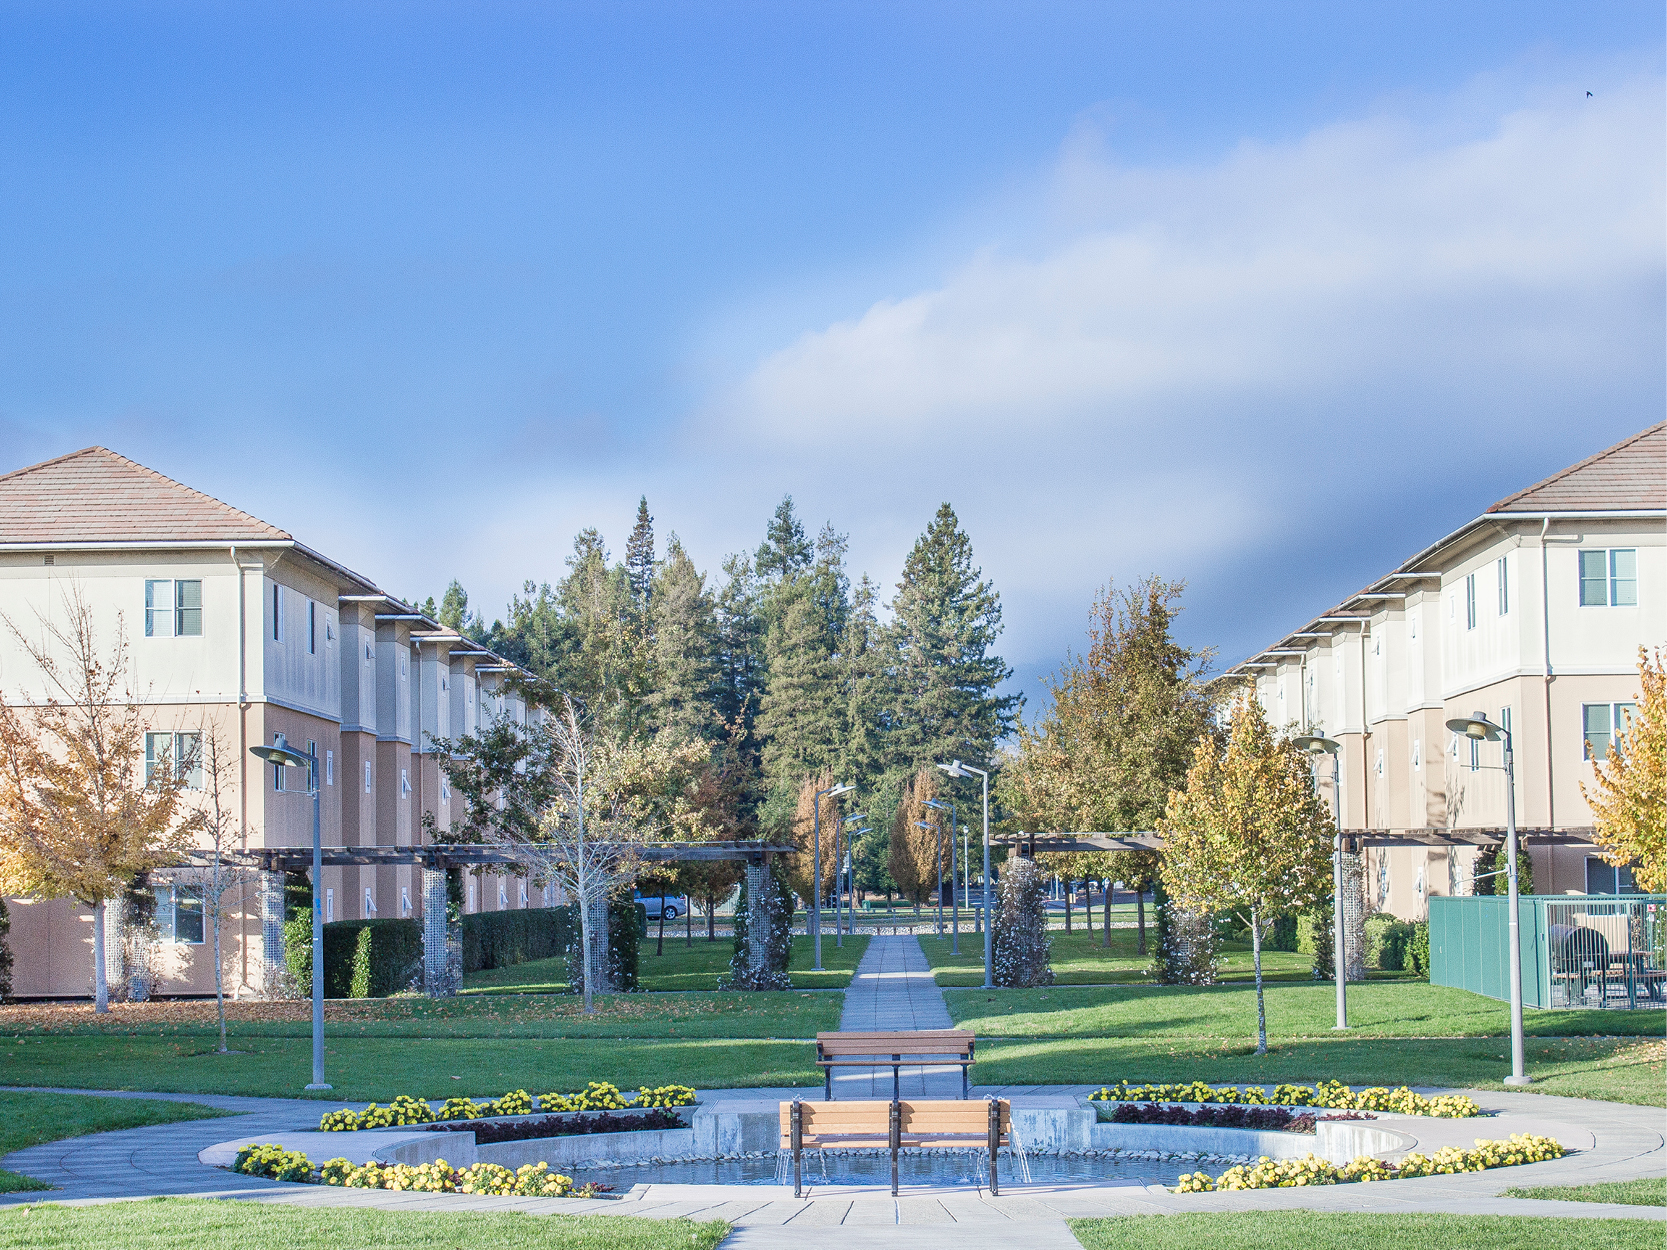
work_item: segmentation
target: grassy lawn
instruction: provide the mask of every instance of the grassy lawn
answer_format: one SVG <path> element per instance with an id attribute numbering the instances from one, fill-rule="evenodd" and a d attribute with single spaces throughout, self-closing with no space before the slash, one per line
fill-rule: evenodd
<path id="1" fill-rule="evenodd" d="M 1605 1182 L 1582 1186 L 1554 1187 L 1514 1188 L 1504 1191 L 1506 1196 L 1517 1198 L 1656 1206 L 1667 1206 L 1667 1178 L 1655 1177 L 1623 1182 Z"/>
<path id="2" fill-rule="evenodd" d="M 1357 1085 L 1415 1085 L 1500 1089 L 1509 1066 L 1508 1039 L 1349 1039 L 1315 1038 L 1275 1040 L 1266 1056 L 1255 1056 L 1253 1043 L 1236 1037 L 1226 1042 L 1180 1037 L 1107 1038 L 980 1042 L 972 1077 L 975 1084 L 1108 1084 L 1124 1078 L 1132 1082 L 1178 1082 L 1199 1079 L 1220 1083 L 1312 1082 L 1330 1078 Z M 1529 1038 L 1525 1049 L 1532 1092 L 1667 1107 L 1667 1046 L 1658 1041 L 1600 1037 L 1596 1038 Z"/>
<path id="3" fill-rule="evenodd" d="M 1625 1250 L 1661 1246 L 1661 1228 L 1655 1221 L 1414 1214 L 1374 1215 L 1301 1211 L 1141 1216 L 1069 1221 L 1073 1232 L 1086 1250 L 1295 1250 L 1324 1246 L 1331 1250 L 1378 1250 L 1391 1245 L 1397 1250 L 1543 1250 L 1551 1245 L 1579 1246 L 1586 1250 Z"/>
<path id="4" fill-rule="evenodd" d="M 0 1043 L 0 1084 L 318 1098 L 324 1101 L 386 1101 L 400 1093 L 426 1098 L 493 1096 L 519 1087 L 535 1093 L 581 1089 L 589 1080 L 610 1081 L 624 1088 L 675 1083 L 707 1088 L 822 1084 L 812 1044 L 801 1041 L 699 1039 L 652 1041 L 523 1037 L 487 1038 L 326 1037 L 326 1078 L 335 1088 L 328 1093 L 307 1094 L 303 1088 L 310 1078 L 310 1040 L 304 1037 L 264 1037 L 240 1040 L 241 1054 L 217 1055 L 198 1038 L 142 1036 L 71 1036 L 30 1039 L 24 1047 Z"/>
<path id="5" fill-rule="evenodd" d="M 370 1246 L 416 1250 L 446 1250 L 465 1245 L 477 1250 L 711 1250 L 730 1232 L 723 1222 L 465 1212 L 392 1213 L 368 1209 L 306 1208 L 280 1204 L 177 1199 L 153 1199 L 82 1207 L 43 1205 L 0 1210 L 0 1247 L 31 1247 L 35 1250 L 74 1250 L 91 1245 L 115 1249 L 236 1244 L 244 1250 L 334 1250 L 346 1246 Z"/>
<path id="6" fill-rule="evenodd" d="M 818 1031 L 838 1028 L 842 995 L 786 991 L 782 992 L 597 996 L 595 1014 L 586 1017 L 581 999 L 563 994 L 476 995 L 436 1000 L 420 997 L 332 1001 L 326 1004 L 326 1034 L 333 1039 L 385 1037 L 422 1038 L 810 1038 Z M 210 1049 L 216 1030 L 213 1001 L 114 1004 L 107 1016 L 95 1016 L 89 1003 L 0 1006 L 0 1083 L 5 1083 L 6 1066 L 42 1036 L 114 1036 L 190 1037 L 200 1039 L 198 1049 Z M 239 1050 L 248 1039 L 310 1036 L 310 1002 L 229 1002 L 229 1032 Z"/>
<path id="7" fill-rule="evenodd" d="M 651 924 L 650 937 L 644 940 L 639 960 L 639 976 L 642 988 L 648 991 L 716 991 L 720 977 L 728 976 L 734 947 L 728 938 L 709 943 L 701 934 L 691 947 L 685 945 L 683 935 L 668 930 L 663 955 L 654 955 L 654 928 Z M 841 946 L 829 930 L 823 933 L 823 971 L 814 971 L 814 948 L 810 937 L 794 936 L 788 971 L 794 987 L 804 989 L 840 989 L 848 987 L 855 968 L 869 941 L 868 935 L 846 935 Z M 464 995 L 516 992 L 550 993 L 566 990 L 567 978 L 565 956 L 468 974 L 464 979 Z"/>
<path id="8" fill-rule="evenodd" d="M 1233 984 L 1202 987 L 1153 986 L 1055 987 L 1021 990 L 950 990 L 945 995 L 953 1020 L 985 1037 L 1188 1037 L 1233 1040 L 1254 1037 L 1256 1025 L 1255 987 Z M 1509 1005 L 1465 991 L 1411 980 L 1366 982 L 1349 986 L 1348 1009 L 1353 1037 L 1481 1037 L 1509 1034 Z M 1266 985 L 1264 997 L 1270 1037 L 1334 1037 L 1335 1003 L 1332 983 L 1307 981 Z M 1664 1021 L 1662 1011 L 1528 1011 L 1524 1023 L 1528 1034 L 1549 1037 L 1612 1036 L 1661 1037 Z"/>
<path id="9" fill-rule="evenodd" d="M 1150 970 L 1152 955 L 1137 955 L 1137 932 L 1131 929 L 1112 929 L 1110 948 L 1101 945 L 1104 934 L 1098 929 L 1088 933 L 1079 928 L 1069 935 L 1057 928 L 1052 931 L 1051 964 L 1060 983 L 1078 985 L 1151 984 Z M 939 986 L 981 986 L 983 965 L 982 936 L 975 937 L 971 944 L 963 932 L 960 957 L 952 956 L 950 939 L 923 935 L 920 940 Z M 1264 981 L 1313 983 L 1311 956 L 1295 952 L 1263 950 Z M 1248 943 L 1223 943 L 1220 976 L 1225 980 L 1254 979 L 1253 955 Z M 1148 924 L 1148 951 L 1155 950 L 1155 930 Z M 1383 973 L 1384 978 L 1402 979 L 1403 973 Z"/>
<path id="10" fill-rule="evenodd" d="M 223 1117 L 231 1113 L 191 1103 L 31 1093 L 0 1092 L 0 1156 L 34 1145 L 88 1134 L 181 1121 Z M 0 1193 L 49 1188 L 34 1179 L 0 1168 Z"/>

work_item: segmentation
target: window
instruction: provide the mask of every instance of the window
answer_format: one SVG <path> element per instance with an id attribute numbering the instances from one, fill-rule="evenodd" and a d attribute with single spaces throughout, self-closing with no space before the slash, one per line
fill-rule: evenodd
<path id="1" fill-rule="evenodd" d="M 317 648 L 317 603 L 309 600 L 308 605 L 308 648 L 309 654 L 316 654 Z"/>
<path id="2" fill-rule="evenodd" d="M 327 750 L 325 754 L 325 784 L 332 786 L 334 783 L 333 750 Z"/>
<path id="3" fill-rule="evenodd" d="M 325 891 L 325 920 L 327 924 L 335 921 L 335 909 L 334 905 L 335 901 L 333 888 L 327 888 Z"/>
<path id="4" fill-rule="evenodd" d="M 402 768 L 400 773 L 401 781 L 401 794 L 411 794 L 411 788 L 408 775 L 408 770 Z"/>
<path id="5" fill-rule="evenodd" d="M 498 890 L 499 908 L 507 908 L 508 904 L 507 894 L 505 885 L 500 879 Z"/>
<path id="6" fill-rule="evenodd" d="M 1384 752 L 1381 748 L 1377 751 L 1376 758 L 1376 775 L 1380 777 L 1384 776 L 1385 758 Z"/>
<path id="7" fill-rule="evenodd" d="M 364 915 L 368 917 L 376 913 L 376 907 L 371 887 L 364 888 Z"/>
<path id="8" fill-rule="evenodd" d="M 1588 760 L 1604 760 L 1614 737 L 1630 728 L 1630 722 L 1635 709 L 1635 703 L 1614 703 L 1586 704 L 1582 706 L 1583 722 L 1584 758 Z"/>
<path id="9" fill-rule="evenodd" d="M 1412 765 L 1415 771 L 1421 769 L 1421 741 L 1415 738 L 1412 744 L 1411 757 Z"/>
<path id="10" fill-rule="evenodd" d="M 272 591 L 272 640 L 281 642 L 283 638 L 282 586 L 274 584 Z"/>
<path id="11" fill-rule="evenodd" d="M 187 944 L 202 944 L 205 939 L 205 923 L 203 899 L 200 892 L 181 885 L 163 885 L 153 888 L 157 903 L 155 921 L 163 941 Z"/>
<path id="12" fill-rule="evenodd" d="M 158 769 L 170 761 L 188 789 L 200 789 L 202 785 L 200 733 L 148 732 L 146 736 L 146 784 L 155 778 Z"/>
<path id="13" fill-rule="evenodd" d="M 524 880 L 520 883 L 519 890 L 519 899 L 520 903 L 524 908 L 528 903 L 528 898 L 527 887 Z"/>
<path id="14" fill-rule="evenodd" d="M 1579 552 L 1579 601 L 1581 606 L 1637 606 L 1636 549 L 1612 549 L 1607 550 L 1583 550 Z"/>
<path id="15" fill-rule="evenodd" d="M 365 661 L 367 666 L 371 666 L 374 662 L 374 653 L 372 644 L 368 641 L 365 645 Z"/>
<path id="16" fill-rule="evenodd" d="M 202 632 L 202 596 L 200 579 L 174 581 L 148 579 L 145 583 L 145 636 L 200 636 Z"/>
<path id="17" fill-rule="evenodd" d="M 287 791 L 287 766 L 274 765 L 275 791 L 282 792 Z M 274 733 L 274 744 L 281 735 L 280 733 Z"/>
<path id="18" fill-rule="evenodd" d="M 449 784 L 449 780 L 442 774 L 441 783 L 441 799 L 449 802 L 451 795 Z"/>
<path id="19" fill-rule="evenodd" d="M 1509 612 L 1508 566 L 1506 557 L 1500 557 L 1496 563 L 1497 589 L 1497 612 L 1499 616 L 1506 616 Z"/>
<path id="20" fill-rule="evenodd" d="M 373 780 L 372 765 L 371 761 L 366 760 L 364 764 L 364 789 L 367 794 L 372 793 L 373 787 Z"/>
<path id="21" fill-rule="evenodd" d="M 1466 576 L 1465 581 L 1466 623 L 1467 630 L 1475 630 L 1477 622 L 1476 584 L 1476 577 L 1473 573 Z"/>
<path id="22" fill-rule="evenodd" d="M 1625 894 L 1638 892 L 1631 869 L 1625 866 L 1615 867 L 1598 857 L 1590 857 L 1585 860 L 1586 880 L 1586 894 Z"/>
<path id="23" fill-rule="evenodd" d="M 408 887 L 402 885 L 400 891 L 400 898 L 401 912 L 402 916 L 411 914 L 412 906 L 409 897 Z"/>

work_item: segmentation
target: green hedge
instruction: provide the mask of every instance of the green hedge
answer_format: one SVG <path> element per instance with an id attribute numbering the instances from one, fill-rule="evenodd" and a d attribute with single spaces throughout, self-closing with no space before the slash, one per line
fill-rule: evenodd
<path id="1" fill-rule="evenodd" d="M 576 917 L 570 907 L 481 912 L 462 916 L 463 970 L 468 973 L 564 955 L 573 947 L 577 937 Z"/>
<path id="2" fill-rule="evenodd" d="M 324 925 L 325 993 L 328 998 L 356 998 L 385 997 L 412 987 L 412 982 L 421 980 L 423 945 L 421 921 L 411 919 L 371 919 L 333 922 Z"/>
<path id="3" fill-rule="evenodd" d="M 1366 942 L 1365 963 L 1367 967 L 1387 971 L 1405 970 L 1408 947 L 1412 936 L 1412 925 L 1387 913 L 1374 913 L 1366 918 L 1365 925 Z"/>

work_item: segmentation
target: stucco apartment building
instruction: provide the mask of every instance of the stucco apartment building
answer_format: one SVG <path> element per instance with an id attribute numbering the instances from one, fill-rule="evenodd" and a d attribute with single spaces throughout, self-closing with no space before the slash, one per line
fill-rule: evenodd
<path id="1" fill-rule="evenodd" d="M 1250 678 L 1272 724 L 1323 733 L 1341 743 L 1341 824 L 1349 830 L 1475 830 L 1503 828 L 1506 816 L 1502 747 L 1458 738 L 1444 728 L 1446 719 L 1481 712 L 1514 734 L 1518 828 L 1589 833 L 1593 817 L 1580 789 L 1637 696 L 1637 649 L 1667 643 L 1667 424 L 1658 424 L 1503 500 L 1231 671 Z M 1431 894 L 1471 894 L 1478 851 L 1471 847 L 1400 846 L 1367 849 L 1363 883 L 1368 907 L 1421 919 Z M 1630 875 L 1607 866 L 1590 844 L 1537 845 L 1528 837 L 1537 893 L 1606 893 L 1630 889 Z M 1320 765 L 1322 790 L 1330 798 L 1329 765 Z"/>
<path id="2" fill-rule="evenodd" d="M 63 619 L 69 597 L 80 595 L 92 610 L 103 652 L 122 631 L 129 646 L 131 694 L 146 710 L 148 755 L 180 760 L 215 734 L 234 774 L 221 793 L 238 817 L 232 850 L 311 846 L 311 806 L 303 771 L 262 765 L 247 749 L 282 735 L 320 758 L 322 840 L 328 848 L 422 844 L 427 812 L 441 841 L 452 820 L 452 795 L 439 770 L 433 740 L 470 734 L 492 717 L 524 724 L 530 712 L 504 680 L 514 667 L 278 528 L 99 446 L 0 476 L 0 612 L 30 637 L 44 637 L 44 622 Z M 84 996 L 92 979 L 92 912 L 68 900 L 9 899 L 16 996 Z M 212 993 L 215 981 L 200 901 L 164 870 L 151 874 L 161 934 L 160 993 Z M 325 919 L 419 917 L 422 904 L 418 867 L 326 867 L 323 880 Z M 224 930 L 227 988 L 246 997 L 264 992 L 259 892 L 252 884 Z M 42 699 L 47 691 L 37 665 L 0 623 L 0 697 L 15 703 Z M 469 877 L 467 910 L 542 905 L 517 879 Z M 192 772 L 188 802 L 207 801 L 201 764 Z M 113 956 L 120 939 L 113 924 L 106 943 Z"/>

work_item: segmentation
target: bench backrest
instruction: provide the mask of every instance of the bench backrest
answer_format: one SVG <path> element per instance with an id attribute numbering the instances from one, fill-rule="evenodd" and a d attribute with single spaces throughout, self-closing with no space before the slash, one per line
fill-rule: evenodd
<path id="1" fill-rule="evenodd" d="M 982 1137 L 988 1133 L 989 1103 L 985 1100 L 903 1100 L 900 1104 L 902 1132 L 906 1134 L 950 1134 Z M 801 1127 L 804 1134 L 818 1136 L 864 1134 L 884 1137 L 889 1134 L 891 1105 L 889 1101 L 867 1100 L 840 1102 L 801 1102 Z M 780 1129 L 784 1146 L 790 1141 L 792 1102 L 781 1102 L 780 1107 Z M 1004 1140 L 1010 1131 L 1010 1102 L 999 1099 L 999 1130 Z"/>
<path id="2" fill-rule="evenodd" d="M 950 1054 L 967 1055 L 972 1053 L 976 1034 L 967 1030 L 928 1030 L 907 1032 L 850 1032 L 818 1033 L 817 1043 L 820 1056 L 861 1056 L 903 1054 Z"/>

